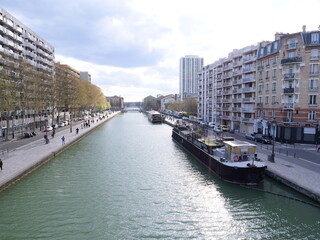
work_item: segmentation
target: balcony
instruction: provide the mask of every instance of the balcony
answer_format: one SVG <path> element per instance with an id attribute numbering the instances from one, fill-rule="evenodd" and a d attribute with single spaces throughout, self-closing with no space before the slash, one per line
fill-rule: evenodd
<path id="1" fill-rule="evenodd" d="M 284 110 L 294 110 L 294 103 L 283 103 L 282 106 Z"/>
<path id="2" fill-rule="evenodd" d="M 243 69 L 243 73 L 256 71 L 256 68 L 254 67 L 248 67 Z"/>
<path id="3" fill-rule="evenodd" d="M 233 107 L 232 110 L 234 112 L 241 112 L 241 108 L 239 108 Z"/>
<path id="4" fill-rule="evenodd" d="M 286 58 L 281 60 L 281 64 L 283 64 L 281 65 L 286 64 L 301 63 L 302 61 L 302 57 L 292 57 L 290 58 Z"/>
<path id="5" fill-rule="evenodd" d="M 242 122 L 251 123 L 253 123 L 253 119 L 251 118 L 247 118 L 243 117 L 242 120 Z"/>
<path id="6" fill-rule="evenodd" d="M 240 117 L 234 116 L 232 118 L 233 121 L 240 121 L 242 119 Z"/>
<path id="7" fill-rule="evenodd" d="M 258 71 L 262 71 L 264 68 L 263 66 L 258 66 L 257 69 Z"/>
<path id="8" fill-rule="evenodd" d="M 256 90 L 256 88 L 252 87 L 246 87 L 242 89 L 243 91 L 243 93 L 250 92 L 255 92 Z"/>
<path id="9" fill-rule="evenodd" d="M 262 108 L 263 107 L 263 103 L 257 103 L 257 108 Z"/>
<path id="10" fill-rule="evenodd" d="M 318 87 L 309 87 L 309 91 L 318 91 Z"/>
<path id="11" fill-rule="evenodd" d="M 247 102 L 251 102 L 249 103 L 254 102 L 255 102 L 255 98 L 249 98 L 251 97 L 247 98 L 242 98 L 242 102 L 244 103 Z"/>
<path id="12" fill-rule="evenodd" d="M 284 80 L 293 79 L 295 78 L 295 73 L 287 73 L 283 75 Z"/>
<path id="13" fill-rule="evenodd" d="M 320 59 L 319 56 L 310 56 L 310 60 L 319 60 Z"/>
<path id="14" fill-rule="evenodd" d="M 294 88 L 290 87 L 288 88 L 284 88 L 283 91 L 284 94 L 294 94 Z"/>
<path id="15" fill-rule="evenodd" d="M 252 108 L 243 108 L 242 112 L 247 113 L 253 113 L 256 111 Z"/>
<path id="16" fill-rule="evenodd" d="M 245 77 L 247 78 L 243 78 L 243 82 L 245 83 L 250 82 L 254 82 L 257 80 L 255 78 L 249 77 Z"/>

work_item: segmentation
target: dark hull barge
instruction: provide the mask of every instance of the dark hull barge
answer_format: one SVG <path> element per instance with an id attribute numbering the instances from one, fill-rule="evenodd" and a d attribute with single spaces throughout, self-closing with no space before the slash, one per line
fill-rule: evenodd
<path id="1" fill-rule="evenodd" d="M 192 132 L 184 127 L 174 127 L 172 134 L 172 138 L 180 145 L 195 157 L 203 164 L 209 168 L 213 172 L 222 179 L 231 183 L 247 185 L 256 185 L 262 181 L 264 177 L 266 167 L 265 163 L 259 160 L 255 152 L 256 146 L 247 142 L 241 141 L 225 141 L 219 145 L 211 145 L 195 138 L 194 139 Z"/>

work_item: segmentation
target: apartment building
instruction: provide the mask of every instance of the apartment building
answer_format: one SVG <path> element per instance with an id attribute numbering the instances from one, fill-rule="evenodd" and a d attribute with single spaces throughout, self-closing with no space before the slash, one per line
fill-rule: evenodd
<path id="1" fill-rule="evenodd" d="M 203 58 L 199 58 L 198 56 L 192 55 L 188 55 L 186 56 L 181 58 L 180 61 L 180 66 L 179 89 L 180 99 L 183 100 L 188 97 L 192 97 L 196 98 L 198 94 L 198 84 L 197 77 L 198 71 L 202 68 L 203 64 Z"/>
<path id="2" fill-rule="evenodd" d="M 0 71 L 1 99 L 0 103 L 1 129 L 9 129 L 20 130 L 24 127 L 28 127 L 29 118 L 33 115 L 33 119 L 32 124 L 39 125 L 42 121 L 38 114 L 43 114 L 42 110 L 50 109 L 51 105 L 50 92 L 52 88 L 54 72 L 54 47 L 5 10 L 0 7 Z M 10 117 L 15 120 L 9 122 L 2 119 Z"/>
<path id="3" fill-rule="evenodd" d="M 198 115 L 200 119 L 206 122 L 213 122 L 217 124 L 227 125 L 236 130 L 243 132 L 253 132 L 255 113 L 256 89 L 256 62 L 258 46 L 249 46 L 239 50 L 235 50 L 229 54 L 227 58 L 220 59 L 212 64 L 202 68 L 198 75 L 199 84 L 198 107 Z"/>
<path id="4" fill-rule="evenodd" d="M 244 133 L 249 132 L 261 133 L 267 135 L 273 135 L 273 128 L 276 124 L 275 134 L 278 141 L 315 143 L 320 141 L 320 121 L 319 92 L 320 36 L 320 30 L 307 32 L 304 27 L 302 32 L 290 34 L 276 33 L 274 41 L 264 41 L 254 46 L 249 46 L 229 53 L 227 58 L 221 59 L 210 65 L 203 67 L 198 76 L 199 85 L 198 96 L 198 115 L 203 121 L 226 125 L 233 129 Z"/>
<path id="5" fill-rule="evenodd" d="M 260 69 L 258 72 L 259 80 L 257 109 L 256 130 L 265 134 L 270 133 L 272 120 L 275 120 L 277 125 L 276 134 L 276 139 L 286 142 L 302 142 L 311 143 L 320 142 L 319 124 L 320 120 L 319 95 L 319 69 L 320 59 L 319 55 L 320 47 L 320 30 L 307 32 L 304 26 L 303 31 L 291 34 L 276 34 L 276 40 L 259 49 L 258 65 Z"/>

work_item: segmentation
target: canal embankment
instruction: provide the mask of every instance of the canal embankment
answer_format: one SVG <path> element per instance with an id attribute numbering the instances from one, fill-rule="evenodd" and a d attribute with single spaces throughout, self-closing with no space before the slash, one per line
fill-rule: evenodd
<path id="1" fill-rule="evenodd" d="M 256 148 L 259 158 L 265 162 L 267 166 L 266 175 L 271 178 L 295 190 L 319 203 L 320 203 L 320 184 L 316 184 L 320 182 L 320 174 L 314 169 L 302 166 L 301 164 L 296 164 L 296 162 L 289 156 L 278 154 L 275 155 L 275 162 L 268 161 L 270 153 L 265 149 Z M 178 122 L 179 120 L 175 118 L 167 115 L 164 119 L 164 123 L 174 127 Z M 308 163 L 309 164 L 313 165 L 318 168 L 320 164 L 309 162 Z M 303 159 L 298 159 L 298 161 L 304 161 L 307 163 L 307 160 Z"/>
<path id="2" fill-rule="evenodd" d="M 73 123 L 72 127 L 66 127 L 62 130 L 57 131 L 53 138 L 50 133 L 48 134 L 49 142 L 47 145 L 44 138 L 37 139 L 17 148 L 12 151 L 8 151 L 2 154 L 0 157 L 3 163 L 3 169 L 0 173 L 0 192 L 21 179 L 65 150 L 95 129 L 121 112 L 114 112 L 99 120 L 97 117 L 90 119 L 90 126 L 85 127 L 82 122 Z M 77 127 L 79 131 L 76 131 Z M 64 142 L 62 139 L 64 136 Z"/>

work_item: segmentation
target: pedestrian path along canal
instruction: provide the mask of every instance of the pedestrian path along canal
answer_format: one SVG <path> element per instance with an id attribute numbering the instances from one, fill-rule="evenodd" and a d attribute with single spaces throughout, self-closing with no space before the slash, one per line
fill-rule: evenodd
<path id="1" fill-rule="evenodd" d="M 171 138 L 172 128 L 165 124 L 154 125 L 149 122 L 143 113 L 134 112 L 119 115 L 110 120 L 51 161 L 0 195 L 0 239 L 48 239 L 160 239 L 320 239 L 320 209 L 297 201 L 227 183 L 218 179 L 176 144 Z M 306 198 L 267 178 L 258 188 L 306 200 Z"/>

